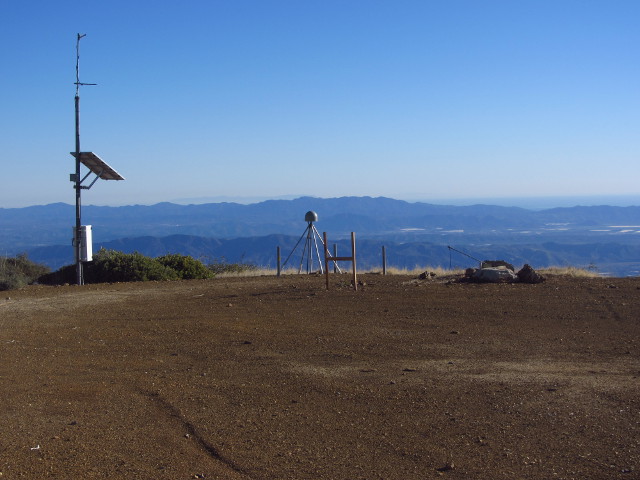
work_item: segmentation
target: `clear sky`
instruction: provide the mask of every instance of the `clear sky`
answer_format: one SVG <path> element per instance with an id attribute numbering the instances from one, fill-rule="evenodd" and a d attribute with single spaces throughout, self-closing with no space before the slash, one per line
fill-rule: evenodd
<path id="1" fill-rule="evenodd" d="M 100 181 L 83 194 L 83 203 L 103 205 L 144 204 L 191 198 L 371 195 L 425 201 L 454 198 L 616 195 L 639 195 L 640 187 L 640 2 L 636 0 L 385 0 L 253 0 L 57 1 L 0 0 L 1 90 L 0 137 L 1 153 L 0 208 L 75 201 L 69 175 L 73 170 L 76 33 L 87 34 L 80 42 L 80 81 L 99 85 L 81 87 L 81 147 L 97 154 L 127 178 L 124 182 Z"/>

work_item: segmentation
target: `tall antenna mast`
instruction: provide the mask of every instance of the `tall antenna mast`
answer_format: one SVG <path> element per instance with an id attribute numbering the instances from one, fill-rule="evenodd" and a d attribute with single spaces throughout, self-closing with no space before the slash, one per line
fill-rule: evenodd
<path id="1" fill-rule="evenodd" d="M 81 227 L 82 223 L 81 218 L 81 192 L 80 157 L 80 106 L 79 87 L 83 85 L 97 85 L 90 83 L 82 83 L 79 78 L 80 40 L 87 35 L 78 33 L 76 47 L 76 73 L 75 114 L 75 175 L 72 179 L 75 181 L 76 199 L 76 223 L 74 233 L 74 248 L 76 268 L 76 283 L 81 286 L 84 282 L 81 255 L 81 250 L 82 238 Z"/>
<path id="2" fill-rule="evenodd" d="M 79 94 L 80 86 L 97 84 L 81 82 L 79 76 L 79 48 L 80 40 L 87 34 L 77 34 L 76 54 L 76 70 L 75 119 L 75 152 L 70 152 L 75 158 L 75 173 L 70 174 L 70 179 L 74 184 L 76 192 L 76 220 L 73 239 L 76 268 L 76 278 L 78 286 L 84 284 L 83 269 L 82 261 L 92 261 L 92 246 L 91 225 L 82 226 L 81 213 L 81 189 L 90 189 L 98 179 L 109 180 L 125 180 L 122 176 L 93 152 L 82 152 L 80 148 L 80 133 Z M 81 162 L 90 171 L 81 179 L 80 167 Z M 81 184 L 92 174 L 96 175 L 93 181 L 86 187 Z"/>

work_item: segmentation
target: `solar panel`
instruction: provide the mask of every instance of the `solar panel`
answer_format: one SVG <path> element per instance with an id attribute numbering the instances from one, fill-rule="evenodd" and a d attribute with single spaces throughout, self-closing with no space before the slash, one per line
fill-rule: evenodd
<path id="1" fill-rule="evenodd" d="M 94 153 L 92 152 L 80 152 L 78 160 L 88 168 L 100 178 L 106 180 L 125 180 L 122 176 Z M 71 152 L 72 156 L 76 157 L 76 152 Z"/>

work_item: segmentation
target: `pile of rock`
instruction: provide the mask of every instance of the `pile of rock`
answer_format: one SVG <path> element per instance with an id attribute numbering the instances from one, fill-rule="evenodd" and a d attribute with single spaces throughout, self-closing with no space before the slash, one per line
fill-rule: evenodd
<path id="1" fill-rule="evenodd" d="M 423 272 L 417 277 L 421 280 L 428 280 L 433 278 L 436 277 L 436 273 L 428 271 L 424 271 L 426 272 Z"/>
<path id="2" fill-rule="evenodd" d="M 538 273 L 529 265 L 525 264 L 523 268 L 516 273 L 514 267 L 509 263 L 502 261 L 483 261 L 480 268 L 470 268 L 465 271 L 465 281 L 484 283 L 528 283 L 535 284 L 545 281 L 545 277 Z"/>

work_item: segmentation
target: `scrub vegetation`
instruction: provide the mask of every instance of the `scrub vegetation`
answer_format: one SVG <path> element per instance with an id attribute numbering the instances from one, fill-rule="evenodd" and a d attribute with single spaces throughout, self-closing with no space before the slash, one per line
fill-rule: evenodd
<path id="1" fill-rule="evenodd" d="M 221 277 L 275 275 L 277 270 L 262 268 L 247 262 L 229 263 L 222 258 L 204 262 L 187 255 L 169 254 L 154 258 L 146 256 L 138 252 L 126 253 L 114 250 L 101 249 L 94 256 L 94 260 L 84 264 L 84 275 L 85 283 L 109 283 L 122 282 L 209 279 L 217 276 Z M 0 257 L 0 290 L 8 290 L 20 288 L 33 283 L 54 285 L 71 284 L 75 283 L 76 275 L 75 265 L 68 265 L 53 272 L 46 266 L 30 261 L 25 253 L 14 257 Z M 438 267 L 417 267 L 411 270 L 391 267 L 386 270 L 389 275 L 417 275 L 428 271 L 433 277 L 443 277 L 463 274 L 463 270 L 448 270 Z M 571 267 L 550 267 L 540 271 L 547 275 L 558 275 L 574 277 L 598 277 L 598 273 L 593 269 L 582 269 Z M 282 274 L 295 274 L 298 270 L 288 269 Z M 364 270 L 363 273 L 381 273 L 380 271 Z"/>
<path id="2" fill-rule="evenodd" d="M 6 256 L 0 257 L 0 291 L 20 288 L 32 283 L 50 270 L 47 266 L 36 263 L 29 260 L 26 254 L 21 254 L 15 257 L 8 257 Z"/>
<path id="3" fill-rule="evenodd" d="M 154 258 L 142 254 L 138 252 L 126 253 L 114 250 L 101 249 L 94 256 L 93 261 L 84 264 L 84 277 L 85 283 L 108 283 L 121 282 L 208 279 L 220 274 L 239 274 L 256 269 L 254 265 L 242 263 L 234 264 L 221 260 L 205 263 L 188 255 L 174 254 L 169 254 Z M 56 284 L 75 283 L 76 269 L 75 265 L 68 265 L 56 271 L 39 277 L 38 282 L 44 284 Z"/>

